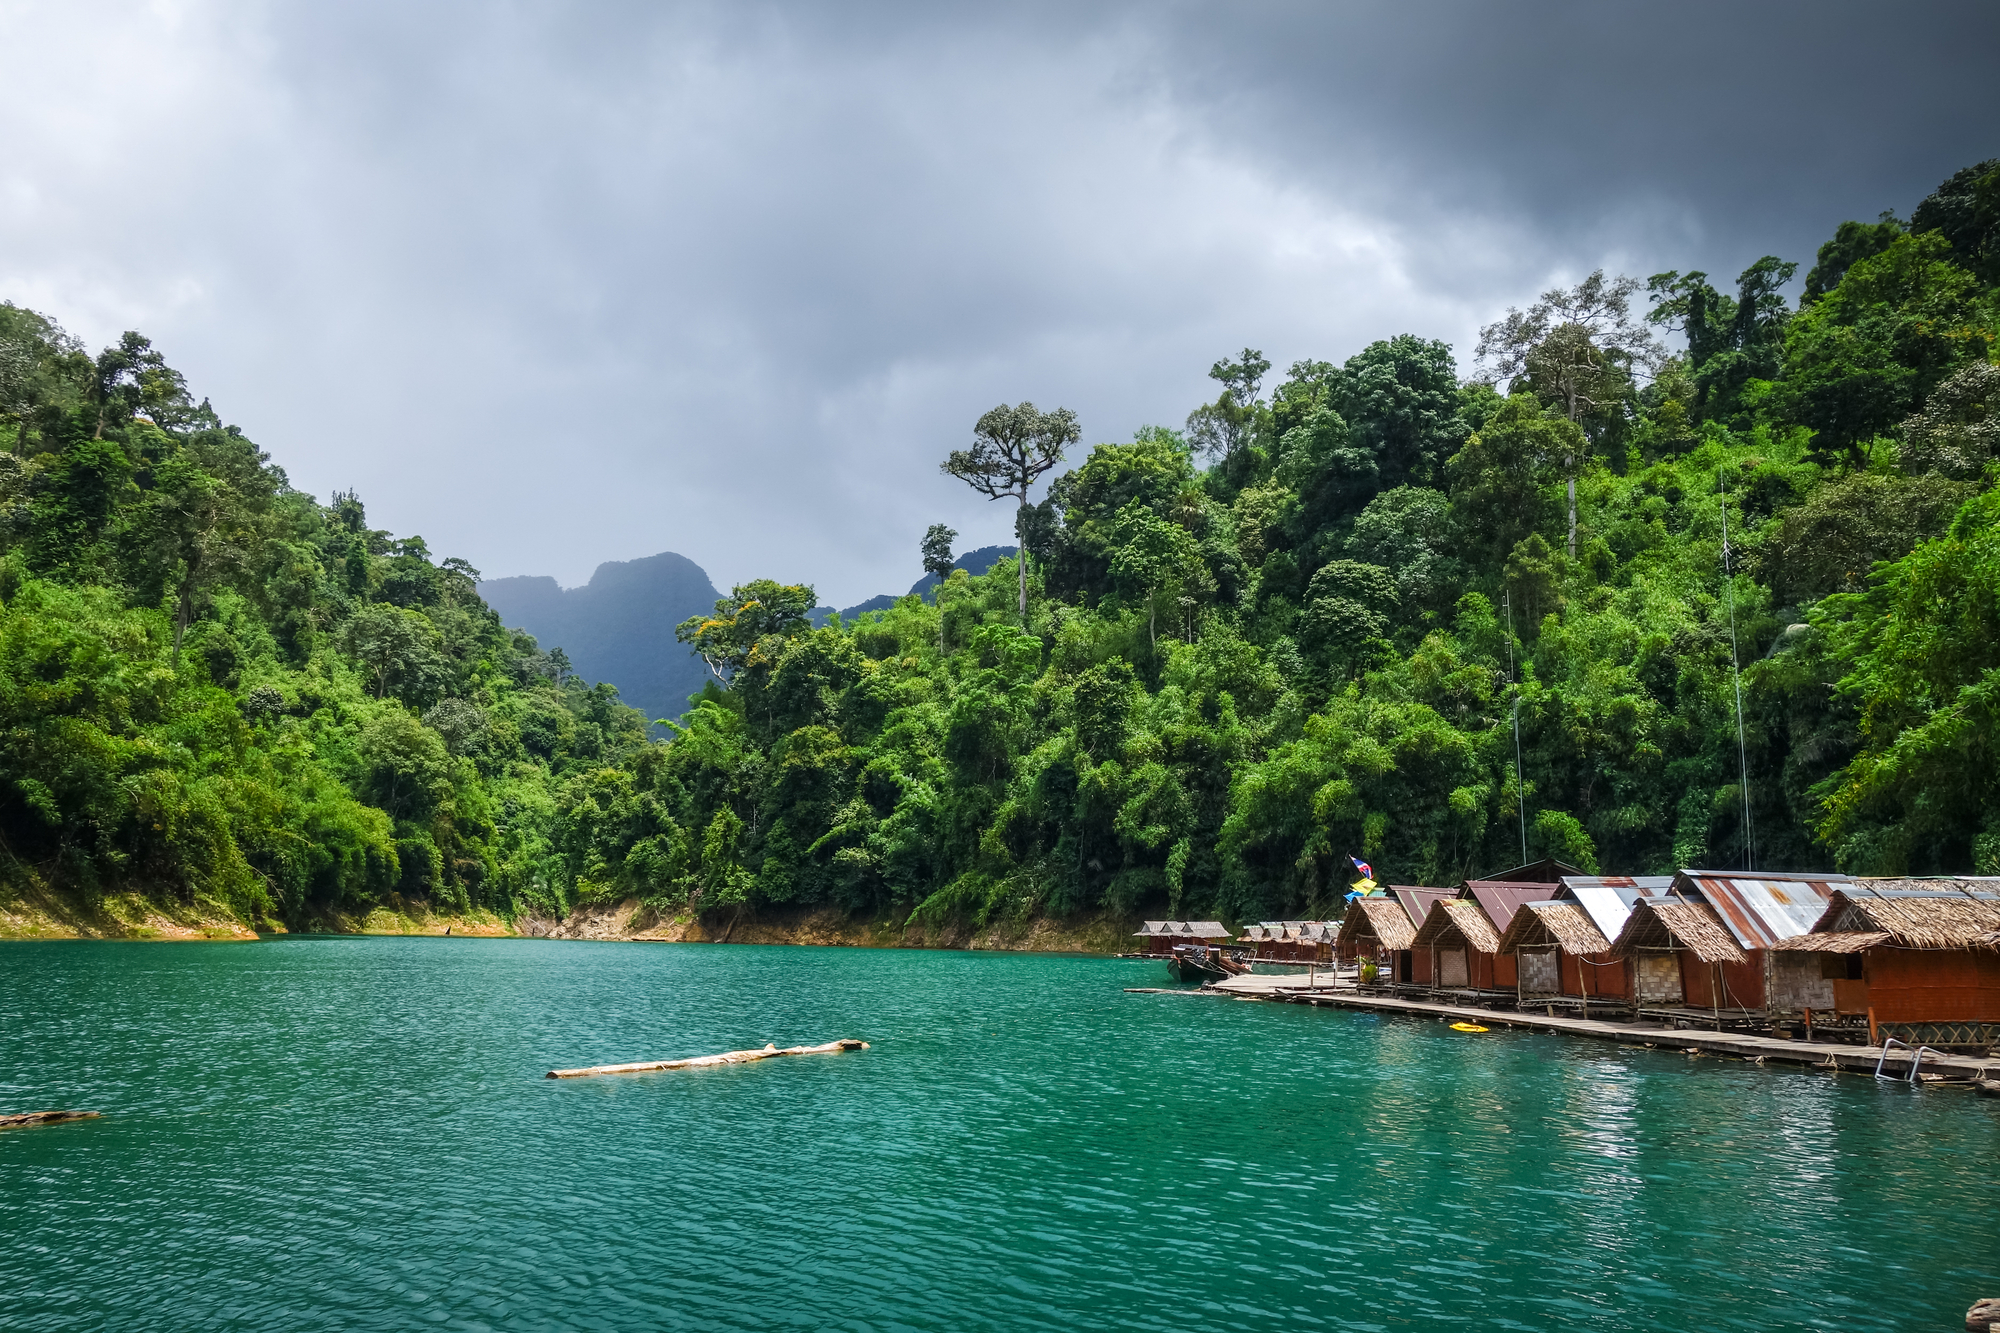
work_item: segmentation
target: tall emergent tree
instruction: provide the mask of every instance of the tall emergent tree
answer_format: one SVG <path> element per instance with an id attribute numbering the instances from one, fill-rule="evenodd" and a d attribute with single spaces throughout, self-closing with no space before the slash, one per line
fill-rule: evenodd
<path id="1" fill-rule="evenodd" d="M 1187 419 L 1187 436 L 1197 451 L 1210 456 L 1229 458 L 1250 441 L 1261 405 L 1261 381 L 1271 364 L 1257 349 L 1245 348 L 1239 360 L 1220 359 L 1212 366 L 1208 376 L 1225 386 L 1216 402 L 1199 407 Z"/>
<path id="2" fill-rule="evenodd" d="M 1503 319 L 1482 328 L 1476 351 L 1492 380 L 1508 380 L 1510 392 L 1522 380 L 1558 402 L 1572 424 L 1600 410 L 1630 388 L 1634 367 L 1651 368 L 1661 351 L 1658 342 L 1644 325 L 1632 322 L 1630 299 L 1641 285 L 1628 275 L 1608 280 L 1600 269 L 1572 289 L 1552 288 L 1525 312 L 1510 307 Z M 1574 560 L 1577 549 L 1577 477 L 1580 458 L 1574 450 L 1566 460 L 1568 507 L 1568 555 Z"/>
<path id="3" fill-rule="evenodd" d="M 951 545 L 958 533 L 945 524 L 932 524 L 921 543 L 922 568 L 937 580 L 939 592 L 950 575 L 955 563 Z M 939 650 L 944 652 L 944 623 L 941 598 L 937 592 L 933 595 L 939 606 Z"/>
<path id="4" fill-rule="evenodd" d="M 1024 531 L 1029 491 L 1036 480 L 1063 459 L 1065 447 L 1080 440 L 1080 427 L 1074 413 L 1065 407 L 1045 413 L 1026 400 L 1013 408 L 1003 404 L 984 414 L 975 425 L 975 443 L 970 450 L 954 450 L 940 467 L 943 472 L 961 479 L 991 499 L 1016 498 L 1018 507 L 1016 531 Z M 1026 554 L 1024 548 L 1016 555 L 1019 574 L 1019 612 L 1024 622 L 1027 614 Z"/>

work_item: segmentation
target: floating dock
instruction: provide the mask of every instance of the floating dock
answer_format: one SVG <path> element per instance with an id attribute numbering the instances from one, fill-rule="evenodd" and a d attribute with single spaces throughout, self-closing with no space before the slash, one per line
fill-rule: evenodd
<path id="1" fill-rule="evenodd" d="M 1739 1058 L 1761 1063 L 1783 1063 L 1831 1071 L 1885 1074 L 1906 1080 L 1911 1074 L 1913 1052 L 1897 1046 L 1885 1053 L 1881 1047 L 1803 1041 L 1741 1033 L 1726 1033 L 1452 1005 L 1359 994 L 1347 985 L 1296 986 L 1299 978 L 1244 976 L 1194 990 L 1178 987 L 1174 993 L 1244 1000 L 1282 1002 L 1510 1028 L 1566 1034 L 1613 1041 L 1624 1046 Z M 1921 1068 L 1925 1075 L 1942 1075 L 1951 1081 L 1983 1085 L 2000 1073 L 2000 1060 L 1925 1050 Z M 1141 994 L 1154 988 L 1132 988 Z"/>

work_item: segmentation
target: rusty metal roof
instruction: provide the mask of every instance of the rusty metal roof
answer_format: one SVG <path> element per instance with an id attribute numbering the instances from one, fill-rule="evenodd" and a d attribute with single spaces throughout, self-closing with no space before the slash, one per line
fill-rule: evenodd
<path id="1" fill-rule="evenodd" d="M 1468 880 L 1456 896 L 1475 901 L 1493 926 L 1496 939 L 1508 926 L 1521 906 L 1529 902 L 1550 900 L 1555 897 L 1560 885 L 1554 882 L 1532 882 L 1481 880 Z"/>
<path id="2" fill-rule="evenodd" d="M 1763 872 L 1723 872 L 1684 870 L 1675 875 L 1670 894 L 1712 905 L 1739 945 L 1746 950 L 1769 949 L 1779 941 L 1808 933 L 1824 912 L 1833 891 L 1852 883 L 1848 876 L 1832 873 L 1798 874 Z"/>
<path id="3" fill-rule="evenodd" d="M 1646 877 L 1565 875 L 1556 900 L 1573 901 L 1580 906 L 1607 940 L 1617 940 L 1636 901 L 1642 898 L 1656 898 L 1664 896 L 1673 882 L 1671 876 L 1650 876 Z"/>
<path id="4" fill-rule="evenodd" d="M 1387 887 L 1387 891 L 1402 907 L 1414 929 L 1423 923 L 1433 903 L 1455 896 L 1455 890 L 1422 886 L 1402 886 L 1392 885 Z"/>

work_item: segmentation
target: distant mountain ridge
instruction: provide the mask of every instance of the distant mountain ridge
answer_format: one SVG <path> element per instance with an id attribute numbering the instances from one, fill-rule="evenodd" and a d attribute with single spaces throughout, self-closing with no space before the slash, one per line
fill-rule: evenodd
<path id="1" fill-rule="evenodd" d="M 675 638 L 675 627 L 687 618 L 711 612 L 721 595 L 701 566 L 676 553 L 665 552 L 636 560 L 601 563 L 585 586 L 565 589 L 551 576 L 517 576 L 481 582 L 478 591 L 508 627 L 528 631 L 543 651 L 561 647 L 577 673 L 589 681 L 614 684 L 622 700 L 653 718 L 679 718 L 710 677 L 703 661 Z M 958 557 L 954 566 L 977 576 L 1016 552 L 1015 546 L 983 546 Z M 899 595 L 882 594 L 839 612 L 843 620 L 894 605 Z M 928 596 L 938 580 L 927 572 L 905 595 Z M 827 624 L 836 613 L 833 607 L 817 607 L 810 615 L 815 626 Z"/>
<path id="2" fill-rule="evenodd" d="M 839 612 L 844 622 L 864 613 L 889 609 L 901 596 L 914 595 L 928 597 L 938 581 L 935 575 L 926 572 L 904 595 L 881 594 Z M 959 555 L 953 566 L 975 576 L 986 573 L 1000 559 L 1013 557 L 1018 549 L 1014 546 L 993 545 Z M 815 626 L 827 623 L 835 612 L 833 607 L 818 607 L 811 613 Z"/>
<path id="3" fill-rule="evenodd" d="M 703 662 L 675 638 L 675 626 L 692 615 L 710 612 L 720 595 L 703 569 L 680 554 L 665 552 L 638 560 L 600 563 L 587 585 L 565 590 L 549 576 L 520 576 L 481 582 L 478 592 L 509 627 L 528 631 L 544 651 L 561 646 L 579 676 L 617 686 L 622 700 L 653 718 L 678 718 L 688 709 L 687 700 L 710 678 Z"/>

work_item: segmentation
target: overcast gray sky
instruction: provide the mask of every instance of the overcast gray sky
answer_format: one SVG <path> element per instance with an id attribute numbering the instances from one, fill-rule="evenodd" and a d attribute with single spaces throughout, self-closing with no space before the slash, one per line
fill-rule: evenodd
<path id="1" fill-rule="evenodd" d="M 119 4 L 0 3 L 9 95 L 0 100 L 0 296 L 47 311 L 95 346 L 135 327 L 314 494 L 358 488 L 374 522 L 499 576 L 542 572 L 576 585 L 601 561 L 678 550 L 724 584 L 758 576 L 811 581 L 837 606 L 912 582 L 923 528 L 949 521 L 966 547 L 1010 539 L 1010 516 L 936 471 L 982 411 L 1004 400 L 1073 407 L 1089 444 L 1180 420 L 1209 394 L 1208 364 L 1249 344 L 1275 362 L 1339 358 L 1406 330 L 1469 349 L 1478 324 L 1588 270 L 1705 269 L 1725 279 L 1765 252 L 1806 261 L 1841 219 L 1908 209 L 1951 170 L 2000 152 L 1991 106 L 2000 66 L 2000 7 L 1990 3 L 1173 5 L 367 4 L 277 6 L 202 0 Z"/>

